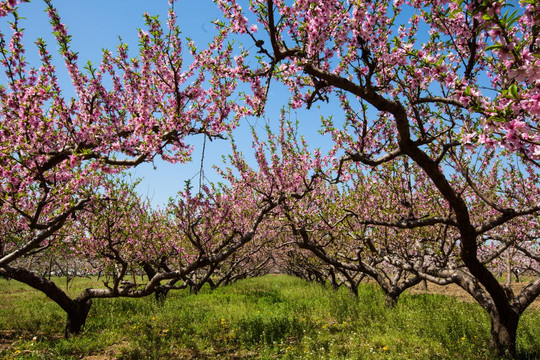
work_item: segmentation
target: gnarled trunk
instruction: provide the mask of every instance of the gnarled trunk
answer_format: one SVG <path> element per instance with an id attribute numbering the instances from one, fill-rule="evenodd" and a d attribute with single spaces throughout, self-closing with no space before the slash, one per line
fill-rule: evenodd
<path id="1" fill-rule="evenodd" d="M 510 251 L 507 255 L 506 272 L 506 280 L 505 285 L 510 286 L 512 281 L 512 258 L 510 255 Z"/>
<path id="2" fill-rule="evenodd" d="M 514 357 L 516 352 L 516 339 L 519 316 L 516 312 L 511 312 L 504 318 L 496 312 L 490 314 L 491 318 L 491 329 L 490 348 L 499 356 L 507 356 Z"/>
<path id="3" fill-rule="evenodd" d="M 358 294 L 358 285 L 354 283 L 350 282 L 346 284 L 349 290 L 350 294 L 354 299 L 358 299 L 359 295 Z"/>
<path id="4" fill-rule="evenodd" d="M 329 276 L 332 287 L 333 290 L 336 291 L 339 289 L 339 285 L 338 280 L 336 276 L 336 275 L 332 269 L 329 273 Z"/>
<path id="5" fill-rule="evenodd" d="M 385 293 L 385 306 L 389 308 L 393 308 L 397 305 L 400 294 L 401 293 L 389 292 L 387 293 Z"/>
<path id="6" fill-rule="evenodd" d="M 65 331 L 65 337 L 67 338 L 73 335 L 79 334 L 82 330 L 85 324 L 92 302 L 91 298 L 83 301 L 75 301 L 75 303 L 70 310 L 66 311 L 68 316 Z"/>
<path id="7" fill-rule="evenodd" d="M 169 289 L 161 288 L 157 288 L 155 291 L 155 298 L 157 303 L 161 305 L 162 305 L 165 303 L 168 293 Z"/>
<path id="8" fill-rule="evenodd" d="M 164 304 L 168 294 L 169 289 L 163 288 L 157 287 L 159 288 L 156 288 L 154 293 L 156 301 L 160 304 Z M 149 281 L 157 274 L 157 270 L 156 270 L 148 263 L 146 262 L 141 265 L 143 265 L 143 269 L 148 277 Z M 171 270 L 166 267 L 166 265 L 162 264 L 163 265 L 161 266 L 166 268 L 165 270 L 170 271 L 168 270 Z"/>

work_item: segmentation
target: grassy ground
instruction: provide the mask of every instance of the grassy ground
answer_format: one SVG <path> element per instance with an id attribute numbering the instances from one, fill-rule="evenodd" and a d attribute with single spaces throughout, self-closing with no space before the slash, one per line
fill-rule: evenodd
<path id="1" fill-rule="evenodd" d="M 211 292 L 205 289 L 196 296 L 183 291 L 173 292 L 162 307 L 151 297 L 140 299 L 113 299 L 95 300 L 83 335 L 66 340 L 62 338 L 65 315 L 57 306 L 42 295 L 17 282 L 0 280 L 0 358 L 59 359 L 275 359 L 492 359 L 488 353 L 489 321 L 487 315 L 479 306 L 440 295 L 422 294 L 403 294 L 396 309 L 385 309 L 383 294 L 372 284 L 361 286 L 359 300 L 353 300 L 345 290 L 336 291 L 286 276 L 270 276 L 247 280 Z M 529 310 L 523 315 L 518 332 L 518 350 L 521 359 L 540 359 L 540 311 Z M 79 279 L 73 286 L 74 293 L 88 286 L 89 280 Z"/>

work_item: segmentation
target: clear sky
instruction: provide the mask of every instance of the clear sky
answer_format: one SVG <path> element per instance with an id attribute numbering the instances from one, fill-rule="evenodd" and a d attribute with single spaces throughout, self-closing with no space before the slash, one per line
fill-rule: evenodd
<path id="1" fill-rule="evenodd" d="M 137 28 L 144 28 L 143 13 L 147 12 L 151 15 L 159 15 L 163 22 L 167 20 L 168 0 L 53 0 L 62 20 L 68 26 L 68 32 L 72 37 L 72 49 L 78 53 L 81 66 L 88 60 L 98 64 L 101 59 L 101 49 L 106 48 L 114 51 L 119 42 L 118 36 L 135 52 L 138 45 Z M 150 197 L 155 205 L 165 204 L 168 198 L 183 188 L 185 180 L 192 179 L 193 185 L 197 186 L 201 164 L 203 137 L 192 137 L 191 144 L 195 147 L 192 163 L 171 165 L 158 160 L 153 164 L 142 164 L 130 172 L 135 176 L 144 178 L 138 188 L 139 193 Z M 211 20 L 220 17 L 220 11 L 211 0 L 178 0 L 175 7 L 178 17 L 178 22 L 184 35 L 193 39 L 201 50 L 211 39 L 214 29 Z M 43 37 L 49 45 L 51 53 L 57 54 L 54 40 L 45 10 L 45 4 L 39 0 L 33 0 L 28 4 L 22 4 L 19 9 L 19 14 L 26 19 L 21 23 L 25 30 L 24 40 L 26 47 L 28 60 L 31 65 L 38 65 L 36 61 L 37 49 L 31 44 L 39 37 Z M 227 141 L 215 140 L 206 144 L 204 167 L 204 175 L 211 181 L 219 181 L 219 177 L 212 168 L 212 164 L 221 164 L 221 156 L 230 152 L 230 146 Z M 317 131 L 320 127 L 319 118 L 323 111 L 329 112 L 330 107 L 324 107 L 325 110 L 314 109 L 308 113 L 304 111 L 297 114 L 302 118 L 300 131 L 305 134 L 311 144 L 319 148 L 325 140 L 318 136 Z M 244 152 L 249 153 L 251 146 L 250 123 L 262 130 L 266 119 L 245 119 L 235 133 L 235 139 Z M 271 99 L 266 117 L 275 124 L 281 106 L 287 103 L 288 94 L 286 89 L 273 86 L 269 95 Z M 70 90 L 70 83 L 61 63 L 58 63 L 59 78 L 65 89 Z M 6 25 L 2 23 L 1 29 L 7 35 Z"/>

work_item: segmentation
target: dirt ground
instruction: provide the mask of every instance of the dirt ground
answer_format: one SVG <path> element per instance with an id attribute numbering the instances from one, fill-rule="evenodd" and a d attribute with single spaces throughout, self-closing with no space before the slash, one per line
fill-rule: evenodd
<path id="1" fill-rule="evenodd" d="M 438 285 L 431 283 L 427 283 L 427 291 L 424 287 L 425 284 L 421 283 L 416 286 L 408 290 L 409 293 L 416 294 L 424 294 L 431 293 L 438 294 L 455 297 L 462 301 L 469 302 L 475 302 L 472 296 L 456 284 L 451 284 L 443 286 Z M 518 294 L 529 282 L 524 281 L 519 283 L 512 283 L 511 286 L 514 294 Z M 540 310 L 540 298 L 538 298 L 528 307 L 536 310 Z"/>

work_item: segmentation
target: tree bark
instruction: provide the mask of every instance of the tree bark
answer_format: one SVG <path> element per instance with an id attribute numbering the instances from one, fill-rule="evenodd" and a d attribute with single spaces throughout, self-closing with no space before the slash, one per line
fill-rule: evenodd
<path id="1" fill-rule="evenodd" d="M 340 288 L 339 287 L 338 281 L 336 275 L 332 269 L 331 269 L 329 273 L 329 276 L 332 287 L 333 290 L 336 291 Z"/>
<path id="2" fill-rule="evenodd" d="M 359 296 L 358 291 L 358 285 L 354 283 L 350 282 L 349 281 L 348 287 L 351 295 L 354 299 L 358 299 Z"/>
<path id="3" fill-rule="evenodd" d="M 191 285 L 190 286 L 190 293 L 195 295 L 199 293 L 200 287 L 198 284 L 193 284 Z"/>
<path id="4" fill-rule="evenodd" d="M 166 300 L 168 293 L 169 290 L 164 288 L 159 288 L 159 287 L 155 289 L 155 297 L 156 301 L 160 304 L 164 304 Z M 143 269 L 148 277 L 149 281 L 157 274 L 157 272 L 150 264 L 145 262 L 144 264 L 143 262 Z"/>
<path id="5" fill-rule="evenodd" d="M 65 337 L 68 338 L 72 335 L 79 334 L 82 330 L 85 324 L 92 302 L 91 298 L 83 301 L 76 301 L 74 305 L 71 310 L 67 311 L 67 321 L 65 331 Z"/>
<path id="6" fill-rule="evenodd" d="M 400 293 L 397 294 L 392 292 L 389 293 L 385 293 L 385 306 L 388 308 L 393 308 L 397 305 Z"/>
<path id="7" fill-rule="evenodd" d="M 505 284 L 509 287 L 512 281 L 512 263 L 511 261 L 512 259 L 509 251 L 507 255 L 506 264 L 506 282 Z"/>
<path id="8" fill-rule="evenodd" d="M 496 312 L 490 314 L 491 320 L 491 329 L 490 348 L 499 356 L 503 356 L 514 357 L 516 352 L 516 338 L 519 319 L 519 314 L 513 312 L 511 315 L 503 318 Z"/>

